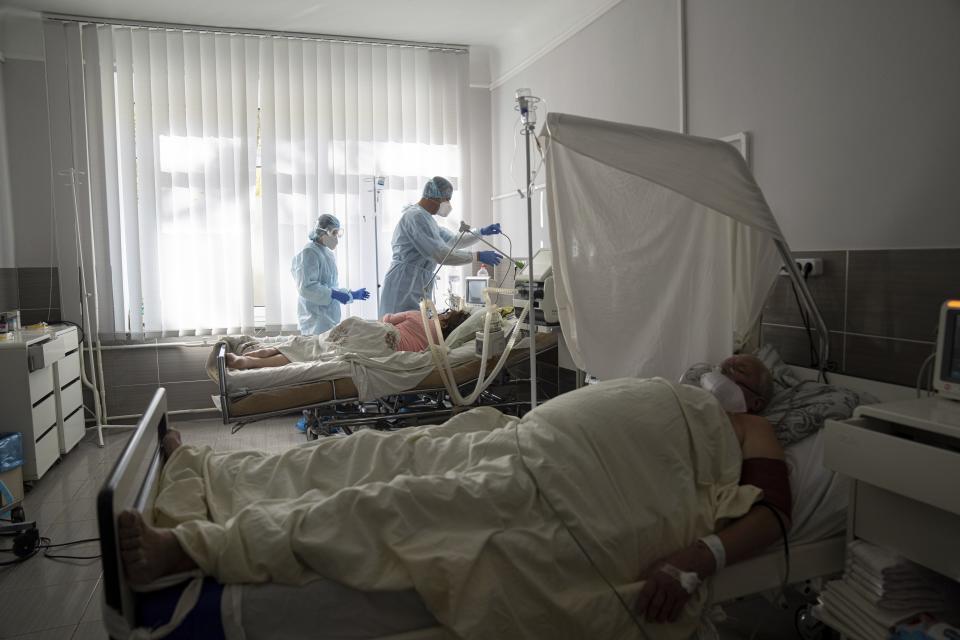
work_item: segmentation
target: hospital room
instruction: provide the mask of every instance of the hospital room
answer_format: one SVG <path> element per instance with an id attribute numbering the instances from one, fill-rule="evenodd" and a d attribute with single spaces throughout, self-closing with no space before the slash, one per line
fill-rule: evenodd
<path id="1" fill-rule="evenodd" d="M 955 0 L 533 0 L 510 2 L 251 0 L 0 0 L 0 637 L 17 639 L 604 640 L 936 640 L 960 637 L 960 96 L 960 4 Z"/>

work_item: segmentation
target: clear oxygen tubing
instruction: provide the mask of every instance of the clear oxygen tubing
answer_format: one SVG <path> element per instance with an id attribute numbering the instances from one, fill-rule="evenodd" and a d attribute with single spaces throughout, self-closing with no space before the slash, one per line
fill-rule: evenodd
<path id="1" fill-rule="evenodd" d="M 520 332 L 518 328 L 513 331 L 511 337 L 499 359 L 489 376 L 485 378 L 488 353 L 490 343 L 489 336 L 490 325 L 494 314 L 499 314 L 497 307 L 491 302 L 490 293 L 499 293 L 508 294 L 515 293 L 515 290 L 509 289 L 486 288 L 483 293 L 486 304 L 481 361 L 477 382 L 473 391 L 466 397 L 461 396 L 448 356 L 448 349 L 443 342 L 435 342 L 437 336 L 442 335 L 437 311 L 431 299 L 422 299 L 420 305 L 421 317 L 432 357 L 443 382 L 454 403 L 462 406 L 472 404 L 493 381 L 502 369 L 514 347 Z M 427 312 L 432 312 L 436 333 L 430 331 L 430 319 Z M 529 309 L 525 308 L 518 319 L 517 325 L 522 324 Z M 534 337 L 531 333 L 531 343 Z"/>

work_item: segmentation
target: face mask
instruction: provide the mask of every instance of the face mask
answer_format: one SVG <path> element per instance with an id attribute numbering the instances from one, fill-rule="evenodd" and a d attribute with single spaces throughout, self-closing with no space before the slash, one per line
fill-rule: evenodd
<path id="1" fill-rule="evenodd" d="M 332 250 L 333 250 L 337 247 L 339 239 L 337 236 L 332 235 L 328 233 L 324 233 L 319 236 L 318 240 L 320 244 Z"/>
<path id="2" fill-rule="evenodd" d="M 445 201 L 440 203 L 437 213 L 440 217 L 447 217 L 452 211 L 452 206 L 449 201 Z"/>
<path id="3" fill-rule="evenodd" d="M 747 413 L 747 408 L 743 392 L 737 384 L 721 373 L 718 368 L 701 376 L 700 381 L 701 387 L 716 397 L 724 410 L 730 413 Z"/>

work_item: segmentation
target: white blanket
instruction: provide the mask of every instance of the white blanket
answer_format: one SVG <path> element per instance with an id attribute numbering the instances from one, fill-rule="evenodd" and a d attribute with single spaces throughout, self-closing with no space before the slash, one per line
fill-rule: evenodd
<path id="1" fill-rule="evenodd" d="M 277 348 L 293 362 L 282 367 L 227 371 L 226 386 L 229 396 L 241 396 L 256 390 L 278 388 L 318 381 L 349 377 L 357 387 L 360 401 L 370 401 L 382 396 L 400 393 L 413 389 L 434 370 L 434 363 L 429 352 L 396 352 L 386 342 L 384 327 L 392 329 L 389 325 L 350 317 L 337 327 L 349 326 L 352 330 L 334 335 L 338 328 L 317 336 L 295 336 L 256 339 L 257 345 Z M 476 359 L 474 343 L 471 341 L 449 352 L 451 366 L 457 366 Z M 231 347 L 241 344 L 253 344 L 248 337 L 226 339 Z M 525 338 L 514 348 L 519 349 L 527 343 Z"/>
<path id="2" fill-rule="evenodd" d="M 416 589 L 437 620 L 463 638 L 634 638 L 638 632 L 614 595 L 572 539 L 575 533 L 600 571 L 632 602 L 636 594 L 623 591 L 650 563 L 715 529 L 718 519 L 742 516 L 759 493 L 755 488 L 738 486 L 741 452 L 726 416 L 706 392 L 661 380 L 622 379 L 587 387 L 558 397 L 517 420 L 485 407 L 464 413 L 439 426 L 392 433 L 369 431 L 301 446 L 278 455 L 255 452 L 214 452 L 207 448 L 180 447 L 166 464 L 155 506 L 156 522 L 172 527 L 184 549 L 204 571 L 227 583 L 272 582 L 304 584 L 322 575 L 361 590 Z M 696 625 L 703 593 L 690 601 L 679 623 L 647 631 L 657 638 L 686 638 Z"/>

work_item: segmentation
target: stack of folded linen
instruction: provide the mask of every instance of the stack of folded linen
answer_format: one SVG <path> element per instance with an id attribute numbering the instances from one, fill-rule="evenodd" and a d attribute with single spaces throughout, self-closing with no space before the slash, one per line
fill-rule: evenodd
<path id="1" fill-rule="evenodd" d="M 825 623 L 855 640 L 885 640 L 899 623 L 912 619 L 922 613 L 935 614 L 948 620 L 960 613 L 960 585 L 938 574 L 911 562 L 883 548 L 858 540 L 849 543 L 845 571 L 842 579 L 829 582 L 819 598 L 820 602 L 814 609 L 814 615 Z"/>

